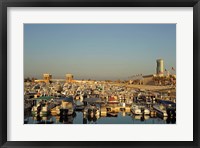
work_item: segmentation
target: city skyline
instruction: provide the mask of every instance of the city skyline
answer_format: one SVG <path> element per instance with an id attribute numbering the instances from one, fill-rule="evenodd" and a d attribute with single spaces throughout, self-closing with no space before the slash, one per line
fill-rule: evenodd
<path id="1" fill-rule="evenodd" d="M 24 77 L 31 77 L 42 78 L 42 73 L 49 73 L 53 75 L 53 78 L 64 78 L 66 73 L 72 73 L 76 79 L 88 79 L 103 80 L 108 79 L 112 80 L 119 79 L 126 79 L 132 75 L 143 74 L 152 74 L 156 73 L 156 60 L 160 58 L 164 60 L 165 69 L 169 70 L 173 67 L 176 68 L 176 24 L 24 24 Z"/>

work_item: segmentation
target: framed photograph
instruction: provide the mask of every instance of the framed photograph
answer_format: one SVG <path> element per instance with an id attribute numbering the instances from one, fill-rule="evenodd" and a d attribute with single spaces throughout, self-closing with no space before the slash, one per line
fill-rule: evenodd
<path id="1" fill-rule="evenodd" d="M 199 31 L 200 4 L 198 0 L 165 0 L 161 1 L 157 0 L 146 1 L 128 0 L 124 1 L 120 0 L 99 0 L 95 1 L 65 0 L 58 1 L 54 0 L 31 0 L 25 1 L 8 0 L 1 2 L 1 57 L 1 70 L 0 109 L 1 147 L 41 147 L 45 146 L 58 147 L 81 147 L 85 146 L 96 147 L 187 147 L 199 147 L 199 96 L 198 92 L 199 86 Z"/>

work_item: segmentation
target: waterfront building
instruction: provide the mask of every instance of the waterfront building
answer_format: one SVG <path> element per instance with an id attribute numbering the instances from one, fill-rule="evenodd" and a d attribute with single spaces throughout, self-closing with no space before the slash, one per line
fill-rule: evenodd
<path id="1" fill-rule="evenodd" d="M 43 74 L 43 80 L 47 83 L 51 81 L 52 77 L 52 75 L 50 74 Z"/>
<path id="2" fill-rule="evenodd" d="M 72 82 L 73 82 L 73 80 L 74 76 L 71 74 L 66 74 L 66 81 L 67 83 Z"/>

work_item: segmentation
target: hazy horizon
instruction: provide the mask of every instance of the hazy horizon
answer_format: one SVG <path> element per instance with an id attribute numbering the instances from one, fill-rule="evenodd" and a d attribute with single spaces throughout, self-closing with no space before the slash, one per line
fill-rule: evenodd
<path id="1" fill-rule="evenodd" d="M 24 24 L 24 77 L 31 77 L 42 78 L 42 73 L 48 73 L 52 74 L 53 78 L 65 78 L 65 73 L 72 73 L 75 79 L 111 80 L 122 79 L 126 79 L 131 76 L 139 74 L 147 75 L 156 73 L 156 60 L 162 58 L 164 62 L 165 69 L 171 71 L 171 67 L 176 68 L 176 24 Z"/>

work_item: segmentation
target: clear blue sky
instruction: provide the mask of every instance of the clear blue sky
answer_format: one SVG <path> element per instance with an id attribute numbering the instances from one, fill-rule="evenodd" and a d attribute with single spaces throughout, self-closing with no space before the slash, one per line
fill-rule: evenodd
<path id="1" fill-rule="evenodd" d="M 97 80 L 110 79 L 114 80 L 119 79 L 126 79 L 130 76 L 137 74 L 154 74 L 156 71 L 156 59 L 161 58 L 164 60 L 164 65 L 167 70 L 171 70 L 171 67 L 176 68 L 176 24 L 24 24 L 24 77 L 31 77 L 42 78 L 42 73 L 51 73 L 54 78 L 65 78 L 65 73 L 72 73 L 76 79 L 93 79 Z"/>

